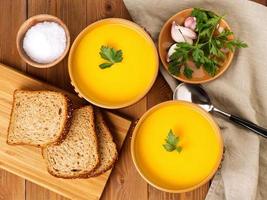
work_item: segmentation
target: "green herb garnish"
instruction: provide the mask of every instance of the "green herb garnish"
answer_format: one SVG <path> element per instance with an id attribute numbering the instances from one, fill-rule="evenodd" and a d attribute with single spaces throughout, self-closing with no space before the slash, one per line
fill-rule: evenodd
<path id="1" fill-rule="evenodd" d="M 99 53 L 101 57 L 107 61 L 108 61 L 108 62 L 103 63 L 98 66 L 102 69 L 103 69 L 111 67 L 113 64 L 121 62 L 123 59 L 122 54 L 122 50 L 117 50 L 117 51 L 113 48 L 111 48 L 107 46 L 101 46 L 100 51 Z"/>
<path id="2" fill-rule="evenodd" d="M 228 37 L 234 34 L 230 30 L 226 29 L 220 33 L 215 33 L 217 26 L 220 22 L 223 17 L 218 15 L 213 12 L 197 8 L 194 8 L 192 12 L 191 16 L 196 17 L 196 21 L 197 23 L 195 31 L 198 33 L 198 37 L 193 44 L 185 43 L 177 43 L 176 47 L 175 52 L 171 55 L 168 69 L 170 73 L 176 76 L 180 74 L 181 69 L 184 69 L 183 73 L 188 79 L 192 78 L 193 70 L 187 66 L 187 63 L 190 59 L 194 62 L 197 68 L 203 66 L 204 70 L 211 76 L 215 76 L 220 66 L 220 64 L 225 58 L 225 53 L 222 51 L 225 50 L 234 51 L 235 48 L 244 48 L 248 46 L 246 43 L 238 39 L 229 40 Z M 184 68 L 181 67 L 184 66 Z"/>
<path id="3" fill-rule="evenodd" d="M 163 144 L 163 148 L 164 147 L 166 151 L 171 152 L 175 150 L 180 153 L 182 151 L 182 147 L 181 146 L 177 146 L 177 145 L 179 142 L 179 137 L 175 136 L 175 135 L 172 130 L 171 128 L 168 134 L 166 140 L 165 138 L 165 142 L 167 143 Z"/>
<path id="4" fill-rule="evenodd" d="M 189 79 L 191 79 L 192 78 L 193 70 L 186 65 L 185 64 L 183 74 Z"/>

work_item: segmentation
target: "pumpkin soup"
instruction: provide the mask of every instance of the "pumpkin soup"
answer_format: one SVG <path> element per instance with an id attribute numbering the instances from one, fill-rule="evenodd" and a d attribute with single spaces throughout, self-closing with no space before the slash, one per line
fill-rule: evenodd
<path id="1" fill-rule="evenodd" d="M 192 104 L 181 101 L 170 101 L 157 105 L 145 114 L 139 122 L 133 135 L 132 148 L 132 153 L 134 161 L 141 175 L 153 185 L 161 189 L 173 192 L 178 191 L 186 191 L 190 188 L 193 188 L 200 185 L 213 175 L 218 167 L 222 154 L 222 142 L 219 130 L 217 126 L 206 112 L 200 108 Z"/>
<path id="2" fill-rule="evenodd" d="M 69 62 L 69 68 L 72 81 L 79 93 L 88 100 L 93 103 L 102 107 L 113 108 L 123 107 L 134 103 L 142 98 L 146 94 L 153 84 L 157 74 L 158 68 L 158 58 L 156 49 L 152 40 L 142 28 L 135 24 L 129 21 L 121 19 L 108 19 L 97 22 L 90 26 L 82 32 L 73 45 Z M 105 50 L 112 51 L 110 56 L 116 56 L 115 53 L 118 53 L 120 57 L 116 59 L 109 58 L 103 59 L 110 55 L 103 55 Z"/>

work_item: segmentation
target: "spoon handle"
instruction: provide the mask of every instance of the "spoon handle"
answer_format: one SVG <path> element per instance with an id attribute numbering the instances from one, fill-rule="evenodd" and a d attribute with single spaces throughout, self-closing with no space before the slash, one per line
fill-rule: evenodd
<path id="1" fill-rule="evenodd" d="M 267 138 L 267 129 L 264 128 L 257 125 L 252 122 L 245 119 L 243 119 L 234 115 L 232 115 L 228 113 L 222 111 L 214 107 L 213 106 L 213 111 L 222 115 L 226 117 L 231 121 L 248 129 L 259 135 L 263 136 L 263 137 Z"/>
<path id="2" fill-rule="evenodd" d="M 234 122 L 239 125 L 243 126 L 256 133 L 259 135 L 263 136 L 263 137 L 267 138 L 267 129 L 266 129 L 255 124 L 247 120 L 241 118 L 234 115 L 230 115 L 229 120 Z"/>

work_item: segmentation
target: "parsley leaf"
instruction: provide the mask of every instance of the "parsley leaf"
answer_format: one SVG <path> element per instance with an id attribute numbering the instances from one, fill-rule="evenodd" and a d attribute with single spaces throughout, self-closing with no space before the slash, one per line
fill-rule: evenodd
<path id="1" fill-rule="evenodd" d="M 248 47 L 248 45 L 242 41 L 241 41 L 237 39 L 236 39 L 234 40 L 233 40 L 226 42 L 226 47 L 230 50 L 232 51 L 236 48 L 244 48 Z"/>
<path id="2" fill-rule="evenodd" d="M 166 148 L 164 149 L 170 152 L 173 152 L 171 151 L 175 150 L 175 146 L 172 145 L 168 143 L 164 144 L 163 143 L 163 147 Z"/>
<path id="3" fill-rule="evenodd" d="M 113 64 L 121 62 L 123 60 L 122 51 L 123 50 L 119 50 L 117 51 L 113 48 L 111 48 L 107 46 L 101 46 L 99 54 L 100 54 L 101 58 L 106 59 L 104 60 L 109 61 L 104 63 L 103 63 L 98 66 L 102 69 L 103 69 L 111 67 Z"/>
<path id="4" fill-rule="evenodd" d="M 168 134 L 167 139 L 165 141 L 171 145 L 176 146 L 179 140 L 179 138 L 175 136 L 171 128 Z"/>
<path id="5" fill-rule="evenodd" d="M 181 146 L 177 146 L 179 147 L 176 147 L 176 151 L 178 151 L 180 153 L 182 151 L 182 147 Z"/>
<path id="6" fill-rule="evenodd" d="M 187 66 L 188 61 L 192 60 L 197 68 L 203 67 L 204 70 L 211 76 L 215 76 L 219 69 L 219 63 L 225 59 L 225 54 L 223 50 L 227 50 L 233 51 L 237 48 L 245 48 L 249 46 L 246 43 L 238 39 L 229 40 L 229 36 L 233 36 L 233 32 L 232 32 L 226 28 L 221 32 L 218 32 L 217 27 L 221 20 L 225 16 L 220 16 L 215 13 L 214 12 L 198 8 L 194 8 L 190 16 L 196 17 L 196 31 L 198 35 L 197 39 L 193 44 L 185 43 L 177 43 L 176 45 L 175 52 L 170 56 L 170 60 L 168 69 L 170 73 L 176 76 L 180 75 L 180 70 L 184 67 L 183 73 L 188 79 L 192 79 L 193 70 Z"/>
<path id="7" fill-rule="evenodd" d="M 163 148 L 164 147 L 166 151 L 171 152 L 175 150 L 180 153 L 182 151 L 182 147 L 181 146 L 177 146 L 177 145 L 179 142 L 179 137 L 175 136 L 175 135 L 172 130 L 171 128 L 168 134 L 166 140 L 165 138 L 165 142 L 167 143 L 163 144 Z"/>
<path id="8" fill-rule="evenodd" d="M 98 66 L 102 69 L 104 69 L 110 67 L 114 64 L 112 63 L 103 63 Z"/>
<path id="9" fill-rule="evenodd" d="M 171 61 L 168 66 L 168 69 L 171 74 L 175 76 L 178 76 L 180 73 L 180 69 L 179 62 L 178 62 L 174 60 L 175 61 Z"/>
<path id="10" fill-rule="evenodd" d="M 217 72 L 218 68 L 217 63 L 215 60 L 207 60 L 203 65 L 205 70 L 212 76 L 215 76 Z"/>
<path id="11" fill-rule="evenodd" d="M 205 63 L 205 55 L 203 50 L 199 48 L 195 48 L 193 52 L 192 51 L 192 56 L 193 60 L 198 68 L 203 64 Z"/>
<path id="12" fill-rule="evenodd" d="M 221 42 L 219 40 L 211 39 L 210 43 L 209 44 L 209 48 L 210 54 L 218 57 L 219 58 L 224 58 L 225 56 L 225 55 L 221 50 L 222 46 L 221 48 Z"/>
<path id="13" fill-rule="evenodd" d="M 175 52 L 170 56 L 170 60 L 169 64 L 168 69 L 171 74 L 175 76 L 178 76 L 180 73 L 181 66 L 185 65 L 187 60 L 189 59 L 189 55 L 192 50 L 193 46 L 190 44 L 183 42 L 185 43 L 177 43 L 177 47 Z"/>
<path id="14" fill-rule="evenodd" d="M 188 79 L 191 79 L 192 78 L 193 70 L 186 65 L 185 65 L 183 73 Z"/>

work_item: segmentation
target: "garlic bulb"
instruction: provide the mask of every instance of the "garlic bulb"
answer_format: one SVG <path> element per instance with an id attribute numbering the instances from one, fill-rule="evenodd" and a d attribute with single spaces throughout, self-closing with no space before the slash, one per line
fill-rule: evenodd
<path id="1" fill-rule="evenodd" d="M 186 19 L 184 23 L 184 26 L 191 29 L 191 30 L 195 30 L 197 22 L 196 24 L 196 18 L 191 16 L 187 18 Z"/>

